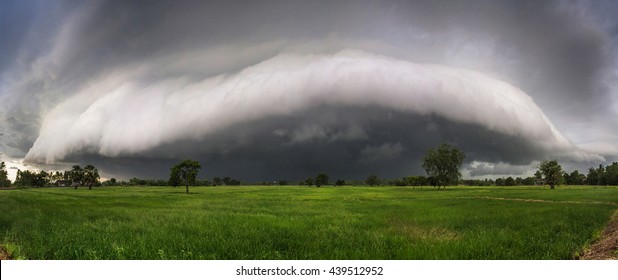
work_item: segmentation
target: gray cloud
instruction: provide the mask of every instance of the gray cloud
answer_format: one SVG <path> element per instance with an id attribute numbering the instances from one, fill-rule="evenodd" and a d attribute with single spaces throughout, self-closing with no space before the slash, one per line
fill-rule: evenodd
<path id="1" fill-rule="evenodd" d="M 529 175 L 529 173 L 533 173 L 533 170 L 536 170 L 536 164 L 526 165 L 512 165 L 507 163 L 499 162 L 498 163 L 474 161 L 470 163 L 466 169 L 469 173 L 469 175 L 474 177 L 490 175 Z"/>
<path id="2" fill-rule="evenodd" d="M 378 167 L 359 160 L 365 149 L 378 151 L 384 145 L 401 144 L 401 158 L 417 158 L 409 163 L 394 157 L 382 164 L 383 174 L 402 175 L 417 167 L 421 150 L 444 141 L 453 142 L 466 151 L 470 161 L 523 165 L 552 156 L 567 161 L 597 162 L 618 155 L 618 127 L 616 4 L 611 1 L 580 2 L 564 1 L 454 1 L 450 2 L 422 1 L 304 1 L 144 2 L 138 1 L 40 2 L 14 1 L 4 5 L 0 18 L 8 43 L 0 45 L 0 151 L 12 157 L 27 157 L 31 161 L 47 162 L 93 160 L 116 173 L 134 163 L 159 166 L 195 151 L 219 172 L 238 169 L 249 178 L 279 172 L 303 177 L 306 172 L 324 169 L 352 176 Z M 248 123 L 265 130 L 249 129 Z M 230 128 L 242 127 L 243 134 Z M 135 174 L 147 174 L 146 167 Z M 393 116 L 415 119 L 403 121 Z"/>

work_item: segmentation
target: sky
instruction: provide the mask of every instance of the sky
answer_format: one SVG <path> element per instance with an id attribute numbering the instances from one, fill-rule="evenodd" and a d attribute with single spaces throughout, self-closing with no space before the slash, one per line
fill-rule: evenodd
<path id="1" fill-rule="evenodd" d="M 324 171 L 334 179 L 362 179 L 373 173 L 384 179 L 424 174 L 419 161 L 427 150 L 443 143 L 450 143 L 467 154 L 461 171 L 465 178 L 532 175 L 541 160 L 557 159 L 566 171 L 581 170 L 618 160 L 618 3 L 614 1 L 179 1 L 6 1 L 0 2 L 0 160 L 6 162 L 13 177 L 17 169 L 64 170 L 75 164 L 95 164 L 104 178 L 168 178 L 170 167 L 186 157 L 202 162 L 201 178 L 230 176 L 245 181 L 300 180 Z"/>

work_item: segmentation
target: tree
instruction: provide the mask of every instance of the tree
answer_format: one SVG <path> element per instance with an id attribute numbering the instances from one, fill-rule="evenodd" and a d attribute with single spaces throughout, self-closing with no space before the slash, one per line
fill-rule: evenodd
<path id="1" fill-rule="evenodd" d="M 49 180 L 49 173 L 48 173 L 45 171 L 41 170 L 38 174 L 34 174 L 33 172 L 33 186 L 36 187 L 44 187 L 48 185 L 50 181 Z"/>
<path id="2" fill-rule="evenodd" d="M 550 161 L 542 161 L 539 166 L 539 170 L 543 177 L 545 183 L 550 185 L 550 189 L 554 189 L 556 184 L 558 184 L 562 178 L 562 167 L 558 164 L 556 160 Z"/>
<path id="3" fill-rule="evenodd" d="M 341 186 L 345 185 L 345 181 L 341 179 L 340 179 L 336 181 L 335 184 L 337 186 Z"/>
<path id="4" fill-rule="evenodd" d="M 574 171 L 569 174 L 570 173 L 563 173 L 564 178 L 567 185 L 580 185 L 584 184 L 585 180 L 586 180 L 586 176 L 582 174 L 580 174 L 578 170 L 574 170 Z"/>
<path id="5" fill-rule="evenodd" d="M 440 186 L 445 187 L 450 184 L 456 184 L 461 177 L 460 169 L 465 158 L 465 154 L 456 148 L 448 144 L 442 144 L 436 149 L 429 149 L 426 154 L 422 159 L 422 166 L 430 177 L 433 178 L 435 184 L 440 190 Z"/>
<path id="6" fill-rule="evenodd" d="M 8 171 L 6 170 L 5 169 L 6 166 L 4 162 L 1 162 L 0 165 L 0 187 L 6 187 L 10 186 L 10 181 L 8 178 Z"/>
<path id="7" fill-rule="evenodd" d="M 505 179 L 504 184 L 506 186 L 515 186 L 516 184 L 515 180 L 511 177 L 509 175 L 509 177 Z"/>
<path id="8" fill-rule="evenodd" d="M 314 179 L 312 178 L 308 178 L 305 180 L 305 184 L 306 184 L 310 187 L 313 185 L 314 181 Z"/>
<path id="9" fill-rule="evenodd" d="M 589 185 L 597 185 L 598 179 L 598 175 L 597 170 L 591 167 L 592 168 L 589 168 L 587 177 L 586 178 L 586 183 Z"/>
<path id="10" fill-rule="evenodd" d="M 201 168 L 201 166 L 199 162 L 187 159 L 178 164 L 171 168 L 171 173 L 170 178 L 177 176 L 179 182 L 186 186 L 186 193 L 189 193 L 189 184 L 194 185 L 197 174 Z"/>
<path id="11" fill-rule="evenodd" d="M 379 180 L 377 175 L 369 175 L 366 179 L 365 181 L 367 185 L 372 186 L 379 185 Z"/>
<path id="12" fill-rule="evenodd" d="M 315 182 L 316 187 L 320 187 L 323 185 L 327 185 L 329 181 L 329 177 L 328 175 L 324 173 L 321 173 L 316 176 L 314 184 Z"/>
<path id="13" fill-rule="evenodd" d="M 14 184 L 17 186 L 26 187 L 45 187 L 48 183 L 47 177 L 48 173 L 44 171 L 40 171 L 39 173 L 33 172 L 29 170 L 22 171 L 18 170 L 16 179 Z"/>
<path id="14" fill-rule="evenodd" d="M 70 171 L 69 172 L 69 181 L 71 182 L 75 189 L 83 184 L 84 174 L 84 172 L 80 165 L 74 165 Z"/>
<path id="15" fill-rule="evenodd" d="M 213 179 L 213 183 L 215 186 L 222 185 L 222 181 L 220 177 L 214 177 Z"/>
<path id="16" fill-rule="evenodd" d="M 86 185 L 88 185 L 90 191 L 92 188 L 92 186 L 99 183 L 100 176 L 98 172 L 98 169 L 96 168 L 92 165 L 88 165 L 84 167 L 83 171 L 84 175 L 83 180 Z"/>

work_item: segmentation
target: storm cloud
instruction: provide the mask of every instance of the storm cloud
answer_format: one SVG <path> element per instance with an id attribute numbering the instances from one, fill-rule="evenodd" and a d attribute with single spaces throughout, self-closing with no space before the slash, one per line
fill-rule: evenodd
<path id="1" fill-rule="evenodd" d="M 563 1 L 455 1 L 451 2 L 421 1 L 270 1 L 266 2 L 224 1 L 220 3 L 149 1 L 92 1 L 83 3 L 10 1 L 0 13 L 8 41 L 0 46 L 0 150 L 6 159 L 25 159 L 26 164 L 96 163 L 107 176 L 164 178 L 171 163 L 188 156 L 204 162 L 204 176 L 233 176 L 244 180 L 299 179 L 320 172 L 330 172 L 334 177 L 361 178 L 370 173 L 391 177 L 420 173 L 419 159 L 426 149 L 444 142 L 451 142 L 466 152 L 469 176 L 505 173 L 519 175 L 540 160 L 556 158 L 566 162 L 595 165 L 618 157 L 618 111 L 616 5 L 610 1 L 590 3 Z"/>

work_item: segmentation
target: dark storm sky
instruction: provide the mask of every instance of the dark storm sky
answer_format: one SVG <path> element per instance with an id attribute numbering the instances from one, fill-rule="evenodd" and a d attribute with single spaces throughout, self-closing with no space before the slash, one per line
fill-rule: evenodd
<path id="1" fill-rule="evenodd" d="M 613 1 L 82 1 L 1 1 L 0 14 L 0 158 L 13 167 L 39 169 L 62 168 L 68 164 L 96 164 L 105 176 L 165 178 L 171 164 L 188 157 L 201 161 L 204 168 L 199 177 L 230 176 L 245 180 L 300 179 L 325 171 L 335 178 L 363 178 L 371 172 L 387 178 L 421 173 L 419 158 L 429 148 L 448 141 L 467 153 L 464 176 L 529 175 L 540 160 L 558 158 L 567 169 L 583 168 L 618 159 L 618 5 Z"/>

